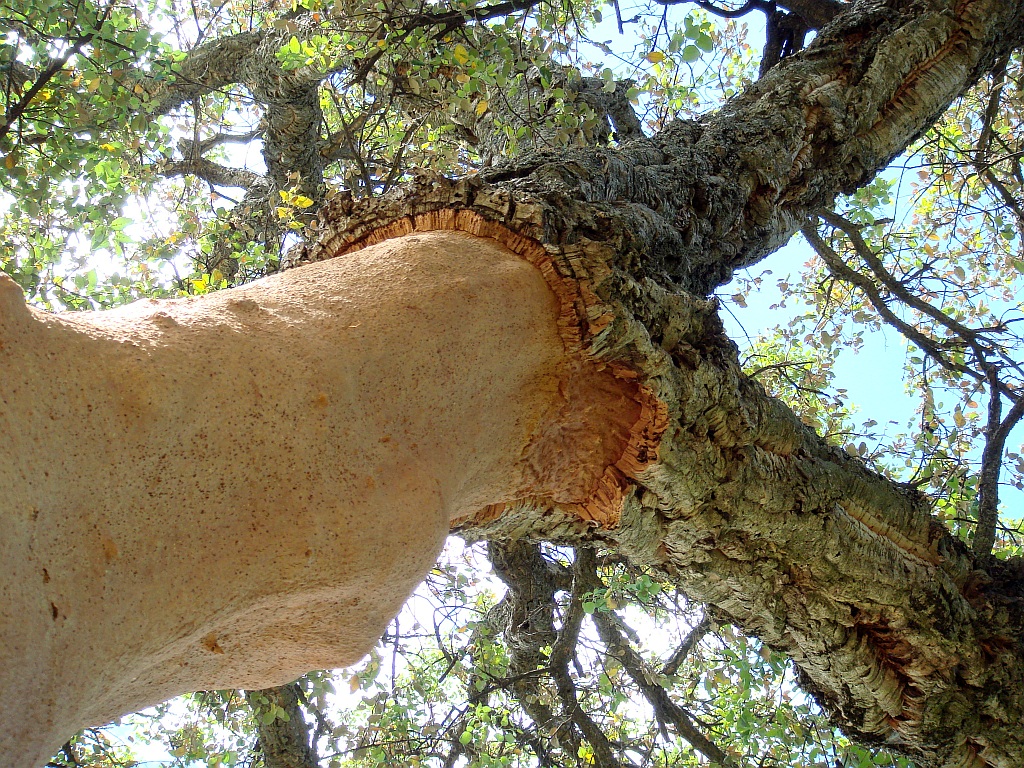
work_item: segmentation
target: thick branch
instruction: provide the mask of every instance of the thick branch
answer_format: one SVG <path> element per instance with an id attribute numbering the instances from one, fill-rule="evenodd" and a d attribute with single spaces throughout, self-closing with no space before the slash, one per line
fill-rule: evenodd
<path id="1" fill-rule="evenodd" d="M 753 264 L 787 242 L 809 212 L 829 205 L 839 193 L 852 191 L 868 181 L 930 126 L 945 107 L 981 77 L 1000 56 L 1024 43 L 1024 7 L 1010 0 L 977 0 L 965 4 L 944 0 L 920 4 L 901 0 L 856 5 L 823 30 L 805 51 L 787 58 L 720 111 L 698 121 L 676 121 L 651 140 L 633 142 L 619 151 L 594 148 L 554 154 L 538 154 L 482 173 L 482 177 L 556 200 L 585 201 L 619 222 L 618 229 L 635 234 L 629 245 L 651 274 L 665 273 L 689 291 L 703 296 L 729 280 L 735 269 Z"/>
<path id="2" fill-rule="evenodd" d="M 143 83 L 153 101 L 152 111 L 156 114 L 164 114 L 215 90 L 236 84 L 245 86 L 264 109 L 266 128 L 264 134 L 264 154 L 270 178 L 278 189 L 296 188 L 319 204 L 324 192 L 323 170 L 324 160 L 320 154 L 322 115 L 319 104 L 318 88 L 323 73 L 306 68 L 283 70 L 275 55 L 289 37 L 283 30 L 272 29 L 268 31 L 244 32 L 214 40 L 190 51 L 171 78 L 159 79 L 147 78 Z"/>
<path id="3" fill-rule="evenodd" d="M 341 199 L 325 212 L 323 241 L 300 256 L 311 261 L 414 229 L 475 220 L 437 209 L 469 209 L 527 237 L 543 241 L 560 274 L 573 274 L 588 298 L 580 307 L 581 336 L 592 356 L 609 364 L 627 359 L 666 410 L 664 422 L 656 415 L 647 433 L 660 439 L 655 465 L 623 469 L 632 492 L 624 500 L 620 516 L 596 531 L 573 513 L 536 503 L 458 520 L 458 530 L 471 537 L 523 536 L 578 542 L 600 540 L 639 563 L 663 570 L 686 592 L 794 659 L 808 688 L 849 734 L 906 750 L 922 765 L 958 765 L 958 761 L 983 760 L 994 766 L 1019 766 L 1016 723 L 1024 710 L 1024 651 L 994 653 L 1024 628 L 1024 605 L 1014 594 L 1022 581 L 1014 566 L 994 565 L 978 585 L 972 556 L 933 519 L 921 495 L 872 473 L 857 459 L 816 437 L 796 416 L 742 374 L 734 345 L 725 337 L 711 304 L 634 276 L 636 232 L 621 229 L 613 212 L 559 198 L 557 205 L 518 189 L 487 187 L 478 176 L 453 185 L 428 175 L 398 194 L 360 203 Z"/>
<path id="4" fill-rule="evenodd" d="M 187 157 L 183 160 L 167 162 L 158 166 L 158 172 L 162 175 L 170 177 L 186 175 L 193 175 L 213 185 L 225 187 L 236 187 L 248 190 L 262 189 L 266 193 L 269 189 L 269 185 L 265 177 L 247 169 L 226 167 L 202 157 Z"/>
<path id="5" fill-rule="evenodd" d="M 318 768 L 319 762 L 315 745 L 311 740 L 308 726 L 305 721 L 300 703 L 301 691 L 298 683 L 292 683 L 274 688 L 246 692 L 246 699 L 252 710 L 258 736 L 258 742 L 265 768 Z"/>
<path id="6" fill-rule="evenodd" d="M 171 74 L 158 78 L 147 78 L 143 83 L 153 103 L 151 107 L 153 113 L 157 115 L 167 114 L 185 103 L 217 90 L 243 82 L 242 73 L 247 60 L 267 36 L 266 31 L 254 32 L 244 32 L 216 39 L 192 49 Z"/>
<path id="7" fill-rule="evenodd" d="M 557 638 L 554 626 L 555 594 L 570 587 L 570 579 L 542 554 L 535 543 L 520 541 L 490 541 L 488 545 L 488 553 L 495 572 L 510 590 L 506 598 L 509 608 L 504 634 L 508 651 L 512 693 L 539 730 L 547 732 L 559 726 L 552 709 L 542 698 L 536 695 L 538 670 L 548 670 L 549 658 L 544 649 L 551 646 Z M 570 741 L 574 735 L 561 728 L 563 738 Z"/>

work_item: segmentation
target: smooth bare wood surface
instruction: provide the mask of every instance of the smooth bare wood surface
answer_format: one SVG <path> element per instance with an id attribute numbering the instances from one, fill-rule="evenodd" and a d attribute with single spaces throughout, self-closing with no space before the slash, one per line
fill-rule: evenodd
<path id="1" fill-rule="evenodd" d="M 291 680 L 308 670 L 349 665 L 366 653 L 432 564 L 453 519 L 526 497 L 565 496 L 582 503 L 617 452 L 603 432 L 586 430 L 587 416 L 600 401 L 579 378 L 591 375 L 627 420 L 639 409 L 617 390 L 613 375 L 592 370 L 567 351 L 558 327 L 558 302 L 538 269 L 494 240 L 449 232 L 418 233 L 223 293 L 179 301 L 144 301 L 116 311 L 52 316 L 29 309 L 15 283 L 0 277 L 0 579 L 0 764 L 15 767 L 41 764 L 75 731 L 186 691 L 214 688 L 263 688 Z M 575 441 L 563 460 L 557 447 L 560 440 Z"/>

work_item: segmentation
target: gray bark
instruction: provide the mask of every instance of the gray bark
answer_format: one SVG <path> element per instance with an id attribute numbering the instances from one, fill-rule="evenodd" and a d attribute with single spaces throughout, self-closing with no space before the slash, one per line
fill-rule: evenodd
<path id="1" fill-rule="evenodd" d="M 1024 43 L 1024 9 L 1009 0 L 860 2 L 825 29 L 806 51 L 784 60 L 751 89 L 705 120 L 675 123 L 653 139 L 636 141 L 618 151 L 596 148 L 537 154 L 453 184 L 429 174 L 384 200 L 356 203 L 344 197 L 324 211 L 324 238 L 295 257 L 300 262 L 330 258 L 388 224 L 442 209 L 466 209 L 544 245 L 560 273 L 588 288 L 578 306 L 586 351 L 597 360 L 627 364 L 667 410 L 657 460 L 627 480 L 630 489 L 620 520 L 598 527 L 553 504 L 526 504 L 495 519 L 463 520 L 459 530 L 467 537 L 529 538 L 604 544 L 666 574 L 687 591 L 794 660 L 805 686 L 846 732 L 862 742 L 890 745 L 931 766 L 1024 766 L 1024 598 L 1024 564 L 980 563 L 929 514 L 927 503 L 915 491 L 886 480 L 814 434 L 793 413 L 744 376 L 711 302 L 702 297 L 788 240 L 807 213 L 864 184 L 924 131 L 954 98 L 982 76 L 998 57 Z"/>
<path id="2" fill-rule="evenodd" d="M 257 721 L 258 747 L 263 756 L 263 768 L 316 768 L 319 763 L 316 748 L 310 737 L 309 728 L 305 722 L 300 704 L 301 690 L 297 682 L 270 689 L 248 692 L 246 698 Z M 277 717 L 263 717 L 269 712 L 273 712 Z"/>

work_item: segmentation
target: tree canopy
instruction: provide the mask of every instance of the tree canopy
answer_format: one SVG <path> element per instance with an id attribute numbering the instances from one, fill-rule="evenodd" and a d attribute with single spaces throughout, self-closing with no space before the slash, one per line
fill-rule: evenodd
<path id="1" fill-rule="evenodd" d="M 801 481 L 868 509 L 855 523 L 898 545 L 915 564 L 966 563 L 954 589 L 999 631 L 972 639 L 978 668 L 1022 651 L 1021 623 L 1022 523 L 1013 507 L 1024 484 L 1024 460 L 1014 428 L 1024 414 L 1019 295 L 1024 273 L 1023 19 L 1012 3 L 991 3 L 1002 19 L 979 55 L 942 70 L 948 51 L 970 47 L 942 22 L 972 13 L 953 3 L 926 18 L 914 3 L 813 0 L 734 3 L 340 0 L 121 3 L 0 0 L 0 266 L 39 307 L 55 310 L 105 309 L 141 298 L 199 295 L 249 282 L 316 256 L 316 239 L 333 224 L 319 212 L 342 211 L 352 232 L 390 207 L 417 206 L 441 175 L 470 190 L 510 183 L 558 205 L 626 200 L 604 219 L 564 227 L 580 238 L 611 224 L 623 231 L 620 250 L 688 302 L 692 328 L 663 322 L 661 344 L 700 372 L 696 388 L 727 390 L 714 376 L 743 383 L 695 428 L 693 441 L 762 430 L 752 441 L 784 455 L 803 452 L 822 473 Z M 651 555 L 635 541 L 538 524 L 524 538 L 502 524 L 471 520 L 458 527 L 471 546 L 455 542 L 367 661 L 349 671 L 313 673 L 281 689 L 199 692 L 132 719 L 129 728 L 89 729 L 65 744 L 51 766 L 134 766 L 140 743 L 162 744 L 171 765 L 246 766 L 687 766 L 1021 765 L 1021 691 L 978 698 L 1004 713 L 990 742 L 976 743 L 955 723 L 936 725 L 904 703 L 927 697 L 939 650 L 923 661 L 917 650 L 939 642 L 880 613 L 862 621 L 854 638 L 809 640 L 773 621 L 782 610 L 741 595 L 714 558 L 758 543 L 716 541 L 706 555 Z M 890 353 L 915 404 L 905 423 L 881 425 L 849 398 L 835 367 L 885 326 L 905 340 L 906 352 Z M 740 342 L 740 373 L 716 315 L 721 307 L 737 315 L 774 281 L 778 324 Z M 824 659 L 845 652 L 852 668 L 868 646 L 882 661 L 862 667 L 864 690 L 904 701 L 890 713 L 853 687 L 834 693 Z M 953 534 L 948 543 L 929 528 L 919 538 L 871 521 L 871 504 L 912 517 L 920 511 Z M 746 502 L 729 496 L 736 472 L 708 457 L 692 485 L 721 489 L 723 517 Z M 769 257 L 798 230 L 806 244 L 800 272 L 784 278 Z M 792 582 L 872 583 L 837 557 L 835 575 L 788 572 Z M 797 488 L 810 507 L 819 497 L 794 481 L 769 479 L 756 488 L 768 510 L 785 488 Z M 900 740 L 900 718 L 951 738 L 945 747 Z M 921 615 L 943 617 L 944 582 L 911 603 Z M 669 545 L 696 551 L 726 526 L 719 521 Z M 1024 686 L 1019 670 L 1008 663 L 986 686 Z M 871 88 L 889 78 L 900 81 L 884 110 Z M 795 131 L 793 113 L 809 138 L 796 156 L 786 155 Z M 735 580 L 776 577 L 754 565 Z M 897 588 L 878 575 L 881 604 Z M 748 467 L 744 494 L 762 477 Z M 832 620 L 811 610 L 824 636 Z M 857 74 L 838 87 L 841 66 Z"/>

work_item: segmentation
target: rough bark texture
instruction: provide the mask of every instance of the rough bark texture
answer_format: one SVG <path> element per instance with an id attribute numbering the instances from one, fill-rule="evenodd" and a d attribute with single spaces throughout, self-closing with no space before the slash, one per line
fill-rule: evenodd
<path id="1" fill-rule="evenodd" d="M 925 765 L 1024 767 L 1021 731 L 1024 724 L 1024 570 L 1019 563 L 979 565 L 929 514 L 923 498 L 884 479 L 813 434 L 796 416 L 744 377 L 707 294 L 742 266 L 755 262 L 787 240 L 807 212 L 864 183 L 917 136 L 997 58 L 1024 42 L 1024 9 L 1009 0 L 880 0 L 856 4 L 827 26 L 806 51 L 785 59 L 745 93 L 705 120 L 675 123 L 654 139 L 635 141 L 619 150 L 589 149 L 530 157 L 454 184 L 427 174 L 389 198 L 358 204 L 344 197 L 326 209 L 321 242 L 297 255 L 296 263 L 335 259 L 379 241 L 436 229 L 455 229 L 498 240 L 542 269 L 559 304 L 558 321 L 566 351 L 605 375 L 588 396 L 608 395 L 594 414 L 616 413 L 608 422 L 616 452 L 597 439 L 592 449 L 610 460 L 587 478 L 517 489 L 496 499 L 472 494 L 454 524 L 464 535 L 604 543 L 669 577 L 795 661 L 807 687 L 845 730 L 859 740 L 895 745 Z M 533 469 L 542 476 L 548 460 L 571 466 L 591 449 L 567 457 L 557 449 L 561 411 Z M 119 553 L 95 530 L 92 556 L 100 573 Z M 53 575 L 19 561 L 20 579 L 49 584 Z M 228 649 L 223 639 L 194 632 L 210 658 Z M 43 604 L 46 622 L 66 621 L 69 614 L 58 601 Z"/>
<path id="2" fill-rule="evenodd" d="M 797 663 L 805 684 L 846 731 L 869 743 L 887 743 L 934 765 L 1022 766 L 1018 734 L 1024 700 L 1022 568 L 1014 563 L 979 572 L 969 551 L 931 518 L 924 498 L 869 471 L 861 461 L 822 441 L 791 412 L 741 373 L 734 344 L 725 337 L 711 302 L 634 277 L 621 267 L 622 250 L 579 237 L 575 243 L 545 247 L 555 269 L 580 286 L 575 308 L 584 350 L 596 363 L 633 371 L 663 409 L 649 424 L 649 437 L 659 445 L 641 464 L 619 475 L 621 505 L 598 517 L 550 498 L 488 507 L 479 514 L 455 521 L 454 529 L 470 538 L 540 538 L 569 542 L 604 542 L 639 563 L 663 570 L 695 599 L 706 601 Z M 455 184 L 426 176 L 391 200 L 356 205 L 344 200 L 325 211 L 326 235 L 320 245 L 300 255 L 304 259 L 332 258 L 378 239 L 449 226 L 488 236 L 496 226 L 541 239 L 547 212 L 561 217 L 565 211 L 469 179 Z"/>
<path id="3" fill-rule="evenodd" d="M 807 213 L 864 184 L 926 130 L 952 100 L 983 74 L 1001 54 L 1021 45 L 1024 35 L 1024 9 L 1009 0 L 905 2 L 861 2 L 826 27 L 806 51 L 787 59 L 722 109 L 698 121 L 677 121 L 651 139 L 632 142 L 618 150 L 593 148 L 534 155 L 480 173 L 484 180 L 539 197 L 565 213 L 550 212 L 544 221 L 546 241 L 561 242 L 583 236 L 598 239 L 609 227 L 621 234 L 625 268 L 655 277 L 662 275 L 695 295 L 705 295 L 728 280 L 735 269 L 754 263 L 787 241 Z M 600 229 L 584 229 L 592 222 Z"/>
<path id="4" fill-rule="evenodd" d="M 331 257 L 380 238 L 474 220 L 456 213 L 465 210 L 543 245 L 557 272 L 580 287 L 576 309 L 583 346 L 595 361 L 633 370 L 667 415 L 657 420 L 657 462 L 626 476 L 620 516 L 589 522 L 552 504 L 501 509 L 458 522 L 456 528 L 469 537 L 542 537 L 571 541 L 602 541 L 671 575 L 693 597 L 708 602 L 796 661 L 806 685 L 847 732 L 867 742 L 888 743 L 929 765 L 1024 766 L 1020 737 L 1024 714 L 1022 567 L 1016 562 L 980 570 L 971 554 L 930 517 L 925 501 L 910 489 L 885 481 L 804 427 L 798 418 L 741 374 L 735 350 L 703 295 L 786 241 L 806 212 L 870 180 L 1002 53 L 1022 43 L 1022 9 L 1016 2 L 861 3 L 824 30 L 807 51 L 784 62 L 719 113 L 699 122 L 676 122 L 653 140 L 635 142 L 618 151 L 587 149 L 558 155 L 535 155 L 454 184 L 427 175 L 388 199 L 358 204 L 343 198 L 326 211 L 326 233 L 318 245 L 297 255 L 298 262 Z M 467 230 L 493 236 L 493 232 L 472 222 Z"/>
<path id="5" fill-rule="evenodd" d="M 257 720 L 258 748 L 262 755 L 264 768 L 317 768 L 319 760 L 315 744 L 311 743 L 309 729 L 304 720 L 300 700 L 301 691 L 297 682 L 260 691 L 246 692 L 246 700 L 250 705 Z"/>

